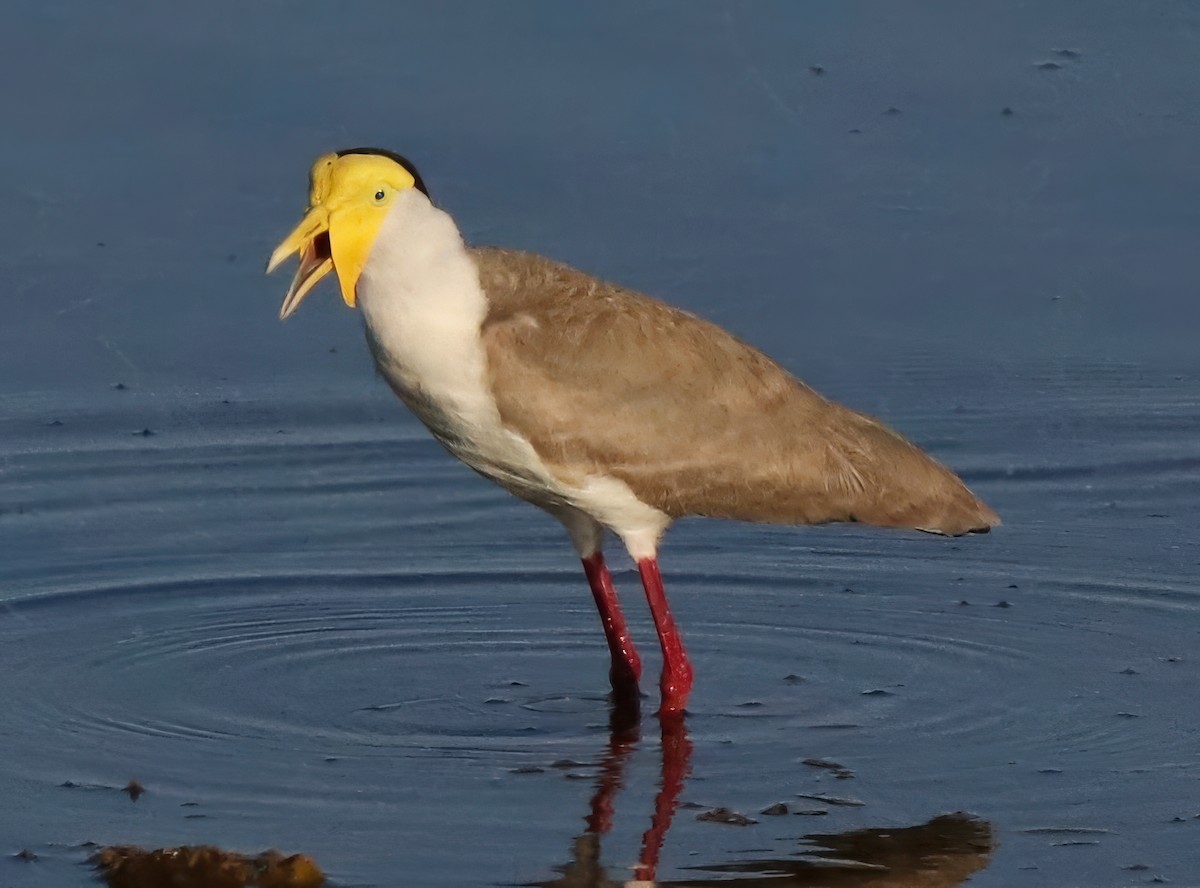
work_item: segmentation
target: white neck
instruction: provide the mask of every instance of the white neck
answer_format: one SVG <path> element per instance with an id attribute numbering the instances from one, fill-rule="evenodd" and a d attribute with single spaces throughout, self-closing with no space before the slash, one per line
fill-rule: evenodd
<path id="1" fill-rule="evenodd" d="M 399 194 L 381 227 L 359 279 L 357 291 L 368 326 L 376 330 L 387 327 L 389 314 L 402 302 L 410 309 L 413 302 L 436 305 L 439 314 L 457 317 L 467 315 L 482 319 L 486 309 L 486 300 L 479 288 L 476 270 L 454 221 L 447 213 L 434 207 L 426 197 L 414 188 Z"/>
<path id="2" fill-rule="evenodd" d="M 479 332 L 489 306 L 474 263 L 451 216 L 432 206 L 425 196 L 412 189 L 399 195 L 381 228 L 358 283 L 358 298 L 366 324 L 368 338 L 378 369 L 409 407 L 451 451 L 485 473 L 507 473 L 530 462 L 529 453 L 514 454 L 512 436 L 504 431 L 487 383 L 486 360 Z"/>
<path id="3" fill-rule="evenodd" d="M 488 305 L 479 283 L 477 270 L 450 215 L 434 207 L 422 193 L 413 189 L 400 193 L 382 225 L 359 280 L 357 292 L 377 366 L 398 394 L 439 437 L 459 431 L 455 427 L 473 422 L 483 405 L 485 369 L 479 333 Z"/>

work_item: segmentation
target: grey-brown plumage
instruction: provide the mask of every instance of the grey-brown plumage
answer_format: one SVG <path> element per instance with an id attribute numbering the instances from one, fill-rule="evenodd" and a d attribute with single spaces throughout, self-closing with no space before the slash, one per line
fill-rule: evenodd
<path id="1" fill-rule="evenodd" d="M 640 500 L 675 518 L 692 515 L 789 524 L 853 521 L 953 535 L 986 531 L 1000 520 L 958 477 L 879 421 L 825 399 L 766 356 L 715 325 L 652 298 L 595 279 L 569 267 L 535 255 L 492 248 L 472 249 L 490 308 L 482 329 L 490 388 L 503 423 L 529 441 L 551 472 L 571 485 L 595 474 L 623 480 Z"/>

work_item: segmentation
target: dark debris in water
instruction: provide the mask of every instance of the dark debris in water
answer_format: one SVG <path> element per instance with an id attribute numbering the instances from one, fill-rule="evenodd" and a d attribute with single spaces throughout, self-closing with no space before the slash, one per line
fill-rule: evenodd
<path id="1" fill-rule="evenodd" d="M 829 811 L 826 809 L 801 809 L 793 812 L 794 815 L 799 816 L 823 816 L 828 815 Z"/>
<path id="2" fill-rule="evenodd" d="M 540 774 L 545 772 L 543 768 L 536 766 L 522 766 L 510 769 L 509 773 L 520 775 Z"/>
<path id="3" fill-rule="evenodd" d="M 1057 62 L 1047 60 L 1042 62 L 1036 63 L 1035 67 L 1040 70 L 1051 71 L 1060 70 L 1063 66 Z"/>
<path id="4" fill-rule="evenodd" d="M 849 797 L 840 797 L 817 793 L 815 794 L 798 793 L 797 797 L 819 802 L 832 806 L 855 807 L 861 807 L 865 806 L 865 802 L 855 798 Z"/>
<path id="5" fill-rule="evenodd" d="M 716 807 L 696 815 L 697 821 L 712 822 L 740 826 L 755 825 L 758 821 L 745 815 L 725 807 Z"/>
<path id="6" fill-rule="evenodd" d="M 766 816 L 779 816 L 789 814 L 789 809 L 786 803 L 779 802 L 768 806 L 760 811 L 760 814 Z"/>
<path id="7" fill-rule="evenodd" d="M 129 784 L 125 787 L 118 787 L 110 784 L 86 783 L 69 780 L 66 780 L 59 784 L 59 788 L 82 790 L 113 792 L 111 791 L 129 792 Z M 142 791 L 139 784 L 139 793 Z M 131 783 L 136 783 L 136 781 L 131 781 Z"/>
<path id="8" fill-rule="evenodd" d="M 791 684 L 799 684 L 805 682 L 804 678 L 796 674 L 789 674 L 783 678 L 783 682 Z"/>
<path id="9" fill-rule="evenodd" d="M 39 859 L 37 854 L 27 848 L 24 848 L 13 855 L 13 859 L 29 862 L 34 862 Z"/>
<path id="10" fill-rule="evenodd" d="M 251 856 L 207 846 L 182 847 L 147 850 L 133 846 L 112 846 L 103 848 L 91 857 L 90 862 L 110 888 L 280 888 L 317 888 L 326 884 L 322 871 L 310 857 L 299 854 L 287 856 L 273 849 Z"/>
<path id="11" fill-rule="evenodd" d="M 131 801 L 136 802 L 140 796 L 145 793 L 145 788 L 136 780 L 130 780 L 121 790 L 130 796 Z"/>
<path id="12" fill-rule="evenodd" d="M 837 779 L 852 779 L 856 776 L 851 769 L 837 762 L 830 759 L 812 758 L 804 759 L 802 763 L 808 766 L 828 771 Z"/>
<path id="13" fill-rule="evenodd" d="M 1112 834 L 1111 830 L 1101 828 L 1079 827 L 1034 827 L 1021 830 L 1022 833 L 1033 835 L 1095 835 Z"/>

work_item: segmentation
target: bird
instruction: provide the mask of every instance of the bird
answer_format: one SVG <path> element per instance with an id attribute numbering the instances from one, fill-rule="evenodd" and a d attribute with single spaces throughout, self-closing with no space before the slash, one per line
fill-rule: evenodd
<path id="1" fill-rule="evenodd" d="M 360 147 L 324 154 L 309 173 L 309 204 L 300 222 L 268 258 L 268 274 L 296 253 L 300 262 L 280 308 L 281 320 L 291 316 L 317 283 L 334 272 L 346 305 L 361 310 L 369 352 L 381 377 L 446 450 L 473 470 L 558 519 L 575 547 L 597 607 L 611 657 L 609 679 L 615 700 L 638 699 L 642 664 L 602 551 L 607 535 L 618 537 L 637 566 L 661 649 L 660 717 L 684 716 L 695 674 L 665 592 L 657 555 L 665 530 L 677 519 L 693 516 L 790 525 L 853 522 L 953 536 L 990 531 L 1001 520 L 957 475 L 879 420 L 826 399 L 756 348 L 694 314 L 542 256 L 509 248 L 468 245 L 451 215 L 436 205 L 413 162 L 385 148 Z"/>

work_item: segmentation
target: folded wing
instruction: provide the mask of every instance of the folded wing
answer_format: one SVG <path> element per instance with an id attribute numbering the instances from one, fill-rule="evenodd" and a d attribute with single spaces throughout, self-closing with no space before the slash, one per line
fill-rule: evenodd
<path id="1" fill-rule="evenodd" d="M 879 421 L 826 400 L 761 353 L 715 325 L 643 295 L 602 282 L 569 267 L 534 255 L 487 248 L 473 251 L 491 308 L 482 330 L 491 388 L 504 423 L 529 440 L 550 470 L 567 484 L 582 484 L 590 476 L 618 477 L 640 498 L 674 518 L 692 515 L 789 524 L 853 521 L 953 535 L 985 531 L 1000 521 L 996 514 L 970 492 L 957 476 Z"/>

